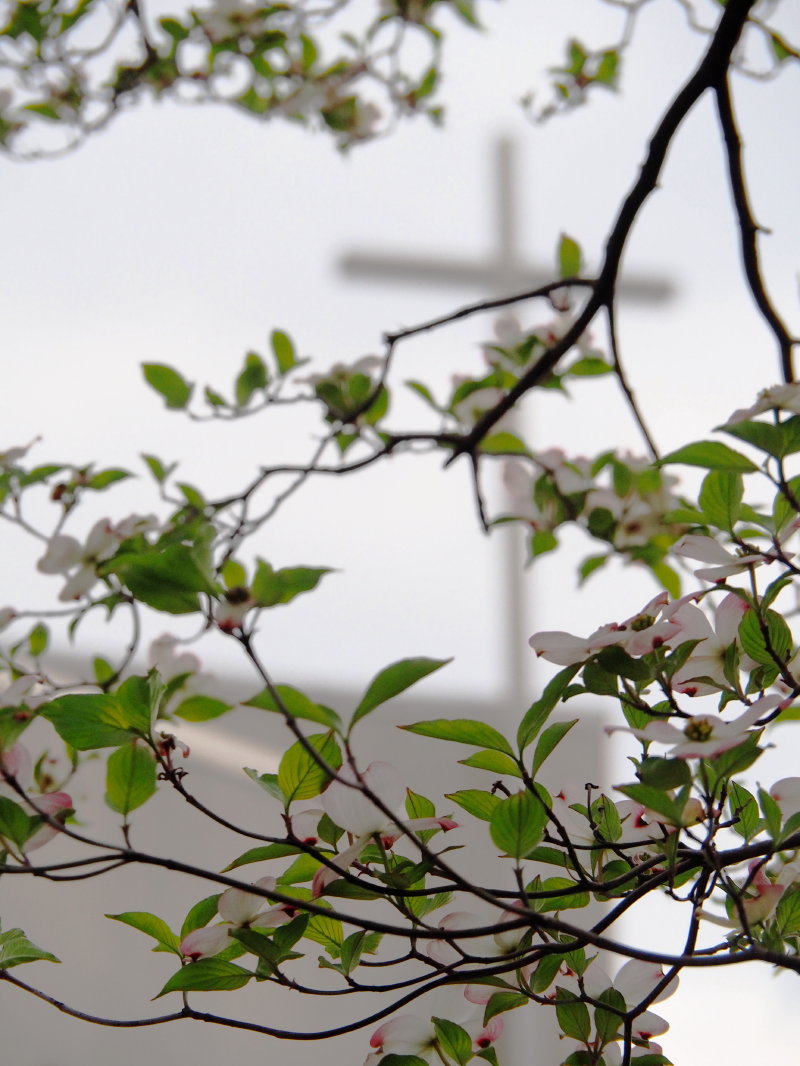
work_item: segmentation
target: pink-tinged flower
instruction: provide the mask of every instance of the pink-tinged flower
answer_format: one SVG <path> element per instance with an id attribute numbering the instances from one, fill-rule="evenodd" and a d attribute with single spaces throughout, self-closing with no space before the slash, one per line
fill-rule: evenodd
<path id="1" fill-rule="evenodd" d="M 0 707 L 14 707 L 22 705 L 29 707 L 34 707 L 50 697 L 50 693 L 45 686 L 43 676 L 36 674 L 24 674 L 5 685 L 5 681 L 10 675 L 5 673 L 1 675 L 3 679 L 0 684 L 5 687 L 0 688 Z"/>
<path id="2" fill-rule="evenodd" d="M 684 664 L 675 674 L 672 679 L 673 686 L 677 691 L 690 696 L 699 696 L 713 693 L 730 685 L 723 672 L 727 652 L 732 644 L 738 644 L 738 627 L 748 607 L 743 599 L 734 593 L 728 593 L 716 608 L 713 628 L 705 612 L 691 603 L 686 603 L 670 616 L 680 626 L 680 632 L 671 642 L 674 648 L 691 639 L 700 641 Z M 756 664 L 745 656 L 740 659 L 740 664 L 745 671 L 754 668 Z M 709 684 L 695 680 L 702 677 L 710 677 L 715 684 Z"/>
<path id="3" fill-rule="evenodd" d="M 562 450 L 557 448 L 553 448 L 535 453 L 535 460 L 543 469 L 551 474 L 559 491 L 565 495 L 576 494 L 584 492 L 591 488 L 591 461 L 583 456 L 568 458 Z"/>
<path id="4" fill-rule="evenodd" d="M 499 1039 L 503 1032 L 504 1028 L 504 1020 L 502 1016 L 496 1015 L 485 1025 L 478 1027 L 468 1025 L 464 1026 L 473 1038 L 473 1047 L 474 1051 L 478 1052 L 492 1046 Z M 474 1029 L 477 1028 L 477 1031 L 469 1031 Z"/>
<path id="5" fill-rule="evenodd" d="M 334 780 L 322 796 L 322 806 L 334 823 L 355 836 L 381 832 L 390 820 L 386 813 L 382 810 L 357 787 L 360 782 L 368 789 L 393 813 L 399 811 L 405 795 L 405 786 L 399 773 L 395 767 L 385 762 L 375 761 L 358 774 L 349 766 L 343 767 L 338 774 L 339 780 Z"/>
<path id="6" fill-rule="evenodd" d="M 39 813 L 59 822 L 59 815 L 63 815 L 72 810 L 72 799 L 66 792 L 52 792 L 29 796 L 28 801 Z M 27 839 L 23 846 L 23 851 L 27 853 L 42 846 L 59 834 L 59 828 L 55 825 L 45 822 Z"/>
<path id="7" fill-rule="evenodd" d="M 642 729 L 617 726 L 606 727 L 606 733 L 629 732 L 646 742 L 655 742 L 673 745 L 668 755 L 679 758 L 711 758 L 744 742 L 750 735 L 751 729 L 759 719 L 784 701 L 779 695 L 768 695 L 758 700 L 735 720 L 725 722 L 719 716 L 703 715 L 691 717 L 681 729 L 667 720 L 652 721 Z"/>
<path id="8" fill-rule="evenodd" d="M 749 927 L 765 921 L 771 916 L 788 885 L 795 879 L 795 871 L 789 871 L 789 864 L 781 871 L 781 875 L 773 882 L 766 874 L 764 860 L 756 858 L 748 867 L 749 876 L 740 901 L 745 921 Z M 730 916 L 722 917 L 703 910 L 697 912 L 704 918 L 714 924 L 741 931 L 743 927 L 739 906 L 733 905 L 730 910 Z"/>
<path id="9" fill-rule="evenodd" d="M 558 665 L 571 665 L 585 661 L 603 648 L 613 645 L 620 646 L 632 656 L 640 656 L 648 653 L 668 642 L 680 631 L 680 625 L 671 617 L 668 593 L 663 592 L 651 600 L 641 611 L 620 623 L 610 623 L 599 628 L 587 638 L 580 638 L 564 632 L 548 631 L 535 634 L 529 639 L 529 643 L 539 656 Z"/>
<path id="10" fill-rule="evenodd" d="M 184 956 L 193 960 L 210 957 L 217 954 L 229 945 L 230 932 L 234 929 L 253 926 L 268 929 L 275 928 L 291 920 L 293 916 L 291 906 L 284 904 L 269 907 L 265 898 L 245 889 L 229 888 L 219 896 L 217 908 L 223 922 L 213 927 L 194 930 L 181 941 L 180 950 Z M 268 892 L 275 889 L 275 877 L 267 876 L 256 881 L 254 886 Z"/>
<path id="11" fill-rule="evenodd" d="M 318 842 L 318 826 L 321 817 L 325 814 L 325 810 L 313 808 L 293 813 L 287 818 L 292 835 L 303 843 L 313 845 Z"/>
<path id="12" fill-rule="evenodd" d="M 323 795 L 321 801 L 324 809 L 333 822 L 356 838 L 349 847 L 334 857 L 335 869 L 324 866 L 317 871 L 312 882 L 312 891 L 315 898 L 359 857 L 361 852 L 374 836 L 378 835 L 384 848 L 390 849 L 406 830 L 413 833 L 433 829 L 440 829 L 446 832 L 458 827 L 458 823 L 447 817 L 432 817 L 395 821 L 375 804 L 358 786 L 359 782 L 366 786 L 393 814 L 398 812 L 406 792 L 398 771 L 391 764 L 375 761 L 358 774 L 347 765 L 337 772 L 340 779 L 333 781 Z"/>
<path id="13" fill-rule="evenodd" d="M 201 669 L 201 661 L 197 656 L 187 651 L 178 652 L 179 639 L 170 633 L 164 633 L 150 644 L 148 655 L 148 664 L 157 670 L 166 681 L 183 674 L 193 674 Z"/>
<path id="14" fill-rule="evenodd" d="M 778 804 L 785 820 L 800 811 L 800 777 L 788 777 L 779 780 L 769 790 L 771 796 Z"/>
<path id="15" fill-rule="evenodd" d="M 414 1055 L 427 1058 L 433 1050 L 436 1037 L 435 1031 L 431 1022 L 412 1014 L 400 1014 L 385 1022 L 370 1037 L 370 1047 L 374 1050 L 365 1062 L 365 1066 L 379 1062 L 381 1057 L 391 1054 L 404 1055 Z"/>
<path id="16" fill-rule="evenodd" d="M 220 953 L 230 944 L 230 932 L 233 927 L 230 923 L 224 923 L 215 926 L 197 929 L 189 933 L 180 941 L 180 951 L 183 956 L 193 961 L 211 957 Z"/>
<path id="17" fill-rule="evenodd" d="M 117 522 L 114 527 L 116 534 L 122 541 L 141 534 L 159 531 L 162 527 L 156 514 L 141 515 L 134 513 Z"/>
<path id="18" fill-rule="evenodd" d="M 501 930 L 493 934 L 465 939 L 459 951 L 450 939 L 429 941 L 425 951 L 431 959 L 445 966 L 449 966 L 462 960 L 464 955 L 482 958 L 492 958 L 505 956 L 513 953 L 526 933 L 525 927 L 515 929 Z M 441 918 L 438 924 L 440 930 L 450 933 L 467 932 L 472 929 L 483 927 L 490 923 L 478 915 L 470 912 L 450 912 Z M 519 918 L 519 913 L 504 910 L 497 920 L 499 924 Z"/>
<path id="19" fill-rule="evenodd" d="M 241 629 L 246 615 L 257 604 L 246 587 L 234 587 L 225 592 L 221 600 L 215 602 L 213 609 L 213 617 L 219 629 L 226 633 L 232 633 Z"/>
<path id="20" fill-rule="evenodd" d="M 235 926 L 255 925 L 267 928 L 274 928 L 290 920 L 291 916 L 287 911 L 287 904 L 282 904 L 271 907 L 265 906 L 267 901 L 263 897 L 243 889 L 231 888 L 221 894 L 218 903 L 218 912 L 221 917 Z M 266 876 L 255 882 L 255 887 L 267 892 L 275 889 L 276 881 L 273 876 Z"/>
<path id="21" fill-rule="evenodd" d="M 774 556 L 768 552 L 755 552 L 744 554 L 730 553 L 711 537 L 694 534 L 686 534 L 674 545 L 672 550 L 675 554 L 715 565 L 694 570 L 695 577 L 713 582 L 723 581 L 728 577 L 762 564 L 774 561 Z"/>
<path id="22" fill-rule="evenodd" d="M 42 573 L 67 575 L 67 582 L 59 595 L 59 600 L 66 601 L 78 599 L 87 594 L 99 579 L 96 572 L 98 564 L 112 557 L 122 539 L 116 532 L 108 519 L 100 519 L 92 528 L 83 546 L 76 538 L 63 534 L 57 534 L 51 538 L 44 556 L 37 562 L 37 569 Z"/>
<path id="23" fill-rule="evenodd" d="M 622 995 L 627 1010 L 632 1010 L 650 996 L 657 985 L 664 979 L 665 975 L 658 965 L 631 959 L 622 966 L 613 980 L 597 962 L 592 962 L 580 979 L 569 971 L 565 977 L 556 977 L 555 986 L 579 994 L 583 991 L 595 999 L 611 987 Z M 639 1040 L 648 1040 L 667 1031 L 668 1023 L 655 1013 L 646 1010 L 633 1019 L 633 1037 Z M 673 995 L 680 981 L 676 975 L 658 994 L 652 1002 L 658 1003 Z"/>
<path id="24" fill-rule="evenodd" d="M 542 508 L 534 498 L 534 474 L 519 460 L 507 460 L 503 466 L 503 481 L 509 498 L 508 502 L 513 516 L 528 522 L 533 529 L 553 529 L 557 517 L 555 501 L 548 501 Z"/>
<path id="25" fill-rule="evenodd" d="M 645 1056 L 662 1055 L 663 1051 L 662 1046 L 652 1041 L 648 1041 L 645 1046 L 634 1045 L 631 1049 L 631 1059 L 634 1060 Z M 619 1043 L 613 1043 L 606 1046 L 603 1050 L 603 1060 L 607 1066 L 622 1066 L 623 1059 L 621 1049 Z"/>
<path id="26" fill-rule="evenodd" d="M 770 387 L 761 391 L 756 401 L 750 408 L 735 410 L 724 425 L 729 425 L 744 421 L 749 421 L 757 415 L 770 410 L 784 410 L 800 415 L 800 384 L 784 384 Z"/>

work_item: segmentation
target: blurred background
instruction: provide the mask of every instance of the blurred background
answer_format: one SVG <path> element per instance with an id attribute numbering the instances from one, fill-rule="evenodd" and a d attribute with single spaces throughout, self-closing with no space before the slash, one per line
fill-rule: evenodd
<path id="1" fill-rule="evenodd" d="M 621 11 L 599 0 L 486 2 L 479 7 L 484 33 L 450 20 L 442 90 L 448 118 L 440 130 L 421 120 L 402 124 L 391 136 L 339 156 L 325 137 L 275 122 L 265 125 L 227 109 L 142 101 L 74 154 L 56 160 L 1 166 L 3 352 L 2 449 L 42 436 L 31 458 L 126 467 L 141 475 L 99 498 L 71 530 L 84 535 L 95 518 L 152 510 L 156 500 L 138 453 L 179 461 L 181 476 L 213 495 L 244 485 L 262 464 L 308 459 L 316 424 L 285 410 L 239 423 L 199 425 L 168 411 L 142 381 L 141 362 L 170 363 L 191 380 L 228 390 L 248 348 L 264 352 L 271 329 L 286 330 L 317 370 L 381 351 L 382 332 L 424 321 L 487 294 L 482 284 L 352 275 L 341 264 L 352 255 L 443 257 L 465 263 L 491 264 L 498 245 L 498 165 L 506 159 L 517 256 L 537 269 L 552 269 L 561 232 L 580 241 L 591 269 L 659 117 L 702 53 L 706 39 L 688 28 L 682 3 L 663 0 L 643 7 L 618 94 L 598 90 L 588 106 L 543 125 L 531 125 L 518 100 L 532 89 L 544 100 L 547 68 L 559 64 L 572 35 L 595 47 L 617 41 Z M 347 711 L 379 667 L 411 654 L 456 660 L 425 683 L 425 694 L 366 729 L 364 755 L 419 766 L 413 786 L 430 795 L 443 761 L 435 744 L 400 749 L 392 725 L 426 715 L 488 715 L 496 722 L 514 723 L 549 675 L 535 668 L 526 641 L 535 628 L 584 632 L 633 613 L 656 592 L 647 573 L 611 565 L 577 593 L 574 569 L 581 538 L 566 536 L 566 550 L 522 572 L 523 549 L 514 531 L 480 532 L 466 464 L 443 470 L 440 457 L 399 456 L 360 475 L 312 482 L 288 502 L 250 548 L 278 565 L 336 567 L 316 594 L 263 617 L 258 647 L 275 676 Z M 675 290 L 668 302 L 623 301 L 619 323 L 622 359 L 662 451 L 702 436 L 780 376 L 776 348 L 746 294 L 712 101 L 704 98 L 675 140 L 660 185 L 638 220 L 625 260 L 625 276 L 664 278 Z M 76 884 L 69 904 L 23 879 L 0 886 L 2 918 L 57 954 L 86 960 L 86 989 L 77 988 L 70 970 L 38 964 L 18 974 L 86 1009 L 139 1017 L 161 1008 L 146 1002 L 171 971 L 135 932 L 93 919 L 99 910 L 151 909 L 176 923 L 205 888 L 168 887 L 169 878 L 146 871 Z M 205 1065 L 223 1055 L 280 1054 L 284 1061 L 350 1063 L 366 1055 L 369 1030 L 339 1046 L 274 1045 L 243 1033 L 188 1026 L 120 1033 L 64 1020 L 50 1008 L 6 987 L 0 1000 L 2 1034 L 16 1066 L 58 1066 L 186 1055 Z M 798 331 L 798 140 L 796 136 L 797 64 L 775 80 L 736 78 L 735 92 L 765 273 L 775 304 Z M 749 969 L 689 974 L 666 1010 L 673 1026 L 663 1045 L 678 1064 L 711 1054 L 735 1062 L 780 1048 L 790 1032 L 789 978 Z M 526 404 L 518 425 L 530 444 L 586 455 L 614 446 L 645 454 L 635 426 L 610 380 L 576 382 L 570 398 L 550 394 Z M 213 741 L 195 765 L 204 788 L 250 823 L 258 820 L 250 782 L 240 784 L 241 744 L 268 762 L 283 740 L 251 712 L 237 711 L 210 730 Z M 495 321 L 489 315 L 411 340 L 399 348 L 394 381 L 421 378 L 444 396 L 453 372 L 477 373 Z M 42 548 L 5 526 L 3 604 L 47 607 L 61 587 L 33 569 Z M 623 742 L 600 742 L 601 707 L 579 707 L 585 765 L 562 770 L 607 785 L 629 777 Z M 196 854 L 205 824 L 184 822 L 170 796 L 141 811 L 141 847 Z M 194 648 L 220 682 L 246 697 L 261 688 L 225 640 L 209 639 Z M 665 903 L 655 901 L 628 931 L 659 951 L 679 943 Z M 290 1005 L 260 1006 L 261 986 L 214 1005 L 272 1024 Z M 426 418 L 420 399 L 397 387 L 389 424 L 406 429 Z M 118 648 L 122 631 L 86 626 L 74 653 Z M 787 2 L 776 6 L 777 23 L 791 40 L 800 37 L 800 9 Z M 798 770 L 769 752 L 757 767 L 765 782 Z M 746 1025 L 720 1027 L 733 999 L 748 1004 Z M 232 859 L 231 844 L 209 836 L 209 866 Z M 523 327 L 542 324 L 546 311 L 522 307 L 516 312 Z M 301 1027 L 315 1028 L 321 1016 L 315 1001 Z M 717 6 L 709 0 L 698 11 L 713 20 Z M 542 1044 L 542 1066 L 560 1053 Z M 111 837 L 114 817 L 97 812 Z M 370 5 L 353 4 L 355 22 Z M 122 973 L 142 958 L 142 973 Z"/>

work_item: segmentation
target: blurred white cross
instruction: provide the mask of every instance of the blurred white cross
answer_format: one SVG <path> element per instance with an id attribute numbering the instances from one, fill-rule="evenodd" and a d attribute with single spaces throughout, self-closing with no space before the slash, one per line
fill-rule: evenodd
<path id="1" fill-rule="evenodd" d="M 338 267 L 344 276 L 363 282 L 434 286 L 439 289 L 476 290 L 488 298 L 512 294 L 535 288 L 554 279 L 554 268 L 528 262 L 520 253 L 518 239 L 522 224 L 516 194 L 516 164 L 513 141 L 501 136 L 495 144 L 493 207 L 495 220 L 493 246 L 484 257 L 473 260 L 402 253 L 386 253 L 356 249 L 344 253 L 338 260 Z M 525 698 L 527 649 L 522 639 L 525 617 L 525 583 L 519 579 L 523 562 L 522 539 L 506 531 L 504 559 L 504 581 L 506 600 L 504 645 L 508 657 L 505 672 L 509 703 L 518 710 Z M 668 279 L 641 274 L 634 278 L 623 278 L 616 288 L 617 296 L 632 302 L 657 304 L 673 296 L 674 287 Z"/>

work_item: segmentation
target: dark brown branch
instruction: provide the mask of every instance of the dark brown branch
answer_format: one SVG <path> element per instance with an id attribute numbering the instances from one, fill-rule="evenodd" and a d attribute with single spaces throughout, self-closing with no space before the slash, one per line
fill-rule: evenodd
<path id="1" fill-rule="evenodd" d="M 738 223 L 742 261 L 749 288 L 755 303 L 775 337 L 779 347 L 781 369 L 784 382 L 789 383 L 794 382 L 793 347 L 798 341 L 790 336 L 785 325 L 772 305 L 762 277 L 759 259 L 757 237 L 760 228 L 754 220 L 749 202 L 743 167 L 742 145 L 733 109 L 729 80 L 725 75 L 714 85 L 720 126 L 724 138 L 732 198 Z"/>
<path id="2" fill-rule="evenodd" d="M 703 94 L 724 78 L 731 60 L 731 55 L 756 0 L 731 0 L 725 8 L 714 36 L 699 66 L 673 100 L 650 140 L 647 154 L 638 177 L 623 202 L 606 242 L 602 267 L 587 302 L 571 327 L 516 384 L 495 407 L 482 416 L 471 431 L 456 448 L 450 462 L 463 453 L 472 453 L 491 429 L 518 401 L 522 396 L 545 379 L 563 356 L 579 340 L 601 307 L 608 306 L 614 299 L 616 282 L 626 244 L 639 213 L 647 198 L 655 189 L 673 137 L 686 117 Z"/>

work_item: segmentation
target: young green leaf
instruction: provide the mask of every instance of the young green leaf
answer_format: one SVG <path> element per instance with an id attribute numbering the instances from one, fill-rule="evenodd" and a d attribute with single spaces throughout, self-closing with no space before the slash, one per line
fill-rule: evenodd
<path id="1" fill-rule="evenodd" d="M 467 719 L 435 719 L 399 727 L 414 734 L 496 750 L 513 757 L 513 752 L 507 740 L 493 727 L 484 722 Z"/>
<path id="2" fill-rule="evenodd" d="M 395 697 L 423 678 L 434 672 L 451 661 L 451 659 L 439 660 L 421 657 L 401 660 L 383 669 L 373 678 L 353 715 L 350 726 L 350 731 L 356 723 L 380 705 Z"/>
<path id="3" fill-rule="evenodd" d="M 0 971 L 19 965 L 37 961 L 49 961 L 55 963 L 62 961 L 54 955 L 35 946 L 25 935 L 21 929 L 14 928 L 0 934 Z"/>
<path id="4" fill-rule="evenodd" d="M 169 992 L 235 990 L 245 986 L 254 974 L 233 963 L 217 958 L 208 958 L 191 963 L 180 970 L 170 978 L 155 998 L 159 998 Z"/>
<path id="5" fill-rule="evenodd" d="M 118 914 L 106 914 L 105 917 L 120 922 L 146 934 L 156 940 L 161 947 L 180 956 L 179 939 L 162 919 L 148 912 L 125 912 Z M 216 913 L 216 904 L 213 911 Z"/>
<path id="6" fill-rule="evenodd" d="M 492 814 L 490 824 L 490 834 L 495 845 L 508 855 L 518 860 L 528 854 L 541 841 L 547 820 L 547 814 L 544 804 L 528 790 L 522 790 L 501 801 Z"/>
<path id="7" fill-rule="evenodd" d="M 757 471 L 758 467 L 744 455 L 719 442 L 711 441 L 702 441 L 687 445 L 670 453 L 659 460 L 659 466 L 668 463 L 679 463 L 700 467 L 711 470 L 725 470 L 745 473 Z"/>
<path id="8" fill-rule="evenodd" d="M 193 389 L 193 385 L 185 380 L 180 373 L 170 366 L 152 363 L 144 363 L 142 367 L 145 379 L 151 387 L 162 395 L 168 408 L 175 409 L 184 409 L 190 401 Z"/>
<path id="9" fill-rule="evenodd" d="M 265 689 L 257 695 L 246 701 L 244 705 L 278 713 L 287 713 L 294 718 L 299 718 L 315 722 L 339 732 L 342 724 L 339 715 L 331 709 L 316 703 L 299 690 L 288 685 L 276 685 L 273 690 Z"/>
<path id="10" fill-rule="evenodd" d="M 144 804 L 156 792 L 156 764 L 152 752 L 133 739 L 121 747 L 109 757 L 106 766 L 106 802 L 111 809 L 127 818 L 128 814 Z"/>
<path id="11" fill-rule="evenodd" d="M 580 668 L 579 664 L 568 666 L 553 677 L 547 685 L 540 699 L 533 703 L 526 713 L 518 729 L 517 742 L 521 753 L 534 740 L 559 701 L 570 682 Z"/>
<path id="12" fill-rule="evenodd" d="M 320 794 L 329 779 L 329 775 L 308 751 L 305 745 L 298 741 L 290 747 L 281 760 L 278 772 L 278 784 L 287 802 L 312 798 Z M 307 742 L 319 755 L 322 761 L 336 771 L 342 764 L 342 754 L 332 732 L 308 736 Z"/>

